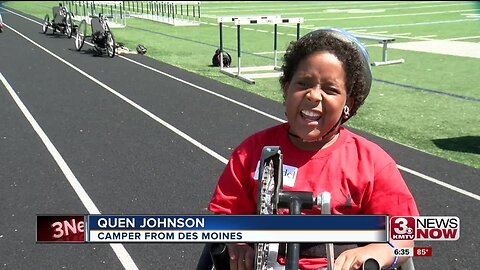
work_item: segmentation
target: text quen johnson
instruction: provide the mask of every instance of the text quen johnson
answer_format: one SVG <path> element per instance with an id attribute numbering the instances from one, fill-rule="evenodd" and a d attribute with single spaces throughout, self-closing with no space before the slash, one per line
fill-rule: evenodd
<path id="1" fill-rule="evenodd" d="M 204 228 L 205 222 L 203 218 L 163 218 L 159 217 L 151 218 L 142 218 L 141 222 L 139 227 L 136 226 L 137 219 L 133 218 L 119 217 L 121 218 L 99 218 L 97 222 L 99 228 L 104 228 Z"/>

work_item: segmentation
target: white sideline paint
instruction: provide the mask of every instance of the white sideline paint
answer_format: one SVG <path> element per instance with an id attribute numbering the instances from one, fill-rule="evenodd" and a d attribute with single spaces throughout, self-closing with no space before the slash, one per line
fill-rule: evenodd
<path id="1" fill-rule="evenodd" d="M 160 74 L 193 87 L 197 89 L 213 95 L 253 111 L 280 122 L 285 122 L 285 120 L 279 118 L 240 102 L 219 94 L 207 89 L 156 69 L 123 56 L 118 56 L 121 58 Z M 16 32 L 24 38 L 35 44 L 56 58 L 78 71 L 85 76 L 124 100 L 128 103 L 135 107 L 162 124 L 165 123 L 165 126 L 173 131 L 182 137 L 184 133 L 175 128 L 132 101 L 112 89 L 74 66 L 74 65 L 67 62 L 18 32 Z M 443 182 L 423 174 L 399 165 L 396 165 L 399 169 L 423 179 L 440 185 L 456 192 L 480 201 L 480 196 L 465 190 Z M 198 143 L 204 147 L 197 146 L 206 152 L 225 164 L 228 162 L 228 159 L 222 157 L 212 150 Z M 22 15 L 15 13 L 16 15 L 41 25 L 41 24 Z M 193 140 L 192 143 L 197 141 L 187 135 L 187 138 L 184 137 L 187 141 Z"/>

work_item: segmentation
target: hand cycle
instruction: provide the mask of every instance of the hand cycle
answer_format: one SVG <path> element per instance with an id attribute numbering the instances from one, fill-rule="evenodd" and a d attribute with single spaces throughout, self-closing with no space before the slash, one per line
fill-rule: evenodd
<path id="1" fill-rule="evenodd" d="M 288 208 L 291 215 L 299 215 L 302 209 L 312 209 L 314 205 L 318 206 L 322 214 L 331 214 L 330 205 L 331 196 L 329 192 L 324 192 L 315 198 L 313 196 L 313 192 L 299 191 L 285 191 L 280 188 L 283 186 L 282 172 L 283 164 L 282 154 L 279 146 L 265 146 L 262 151 L 261 161 L 259 171 L 258 197 L 257 214 L 262 215 L 268 215 L 277 214 L 277 210 L 281 208 Z M 286 254 L 286 262 L 284 266 L 278 263 L 276 259 L 277 255 L 272 249 L 279 244 L 257 243 L 254 248 L 256 257 L 254 269 L 257 270 L 295 270 L 299 269 L 300 249 L 300 243 L 287 243 Z M 197 270 L 230 270 L 228 251 L 225 244 L 220 243 L 206 245 L 197 266 Z M 333 270 L 334 256 L 333 243 L 326 243 L 327 267 L 324 269 Z M 370 258 L 364 262 L 361 269 L 366 270 L 380 270 L 380 265 L 375 259 Z"/>
<path id="2" fill-rule="evenodd" d="M 114 36 L 109 27 L 107 21 L 108 21 L 108 17 L 100 13 L 99 16 L 90 16 L 91 20 L 90 22 L 91 26 L 91 40 L 94 45 L 96 50 L 101 53 L 106 53 L 110 58 L 114 57 L 115 53 L 115 41 Z M 75 46 L 77 51 L 80 51 L 83 46 L 86 36 L 86 32 L 87 24 L 84 18 L 80 23 L 77 30 L 77 34 L 75 40 Z"/>
<path id="3" fill-rule="evenodd" d="M 49 27 L 51 27 L 53 31 L 52 34 L 54 35 L 58 31 L 66 35 L 69 39 L 76 32 L 77 26 L 73 24 L 72 18 L 74 17 L 73 13 L 68 11 L 66 7 L 60 5 L 52 8 L 53 16 L 51 22 L 48 14 L 46 14 L 44 18 L 44 22 L 42 25 L 42 31 L 45 35 Z"/>

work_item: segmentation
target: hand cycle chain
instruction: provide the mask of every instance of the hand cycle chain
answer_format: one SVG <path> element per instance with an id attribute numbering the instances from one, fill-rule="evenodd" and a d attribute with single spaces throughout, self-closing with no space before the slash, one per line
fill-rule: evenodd
<path id="1" fill-rule="evenodd" d="M 274 180 L 274 165 L 273 160 L 269 160 L 268 164 L 264 168 L 262 176 L 261 184 L 260 209 L 260 215 L 269 215 L 273 214 L 273 210 L 272 199 L 275 185 Z M 269 249 L 269 243 L 257 243 L 256 252 L 256 257 L 255 270 L 267 270 L 268 259 Z"/>

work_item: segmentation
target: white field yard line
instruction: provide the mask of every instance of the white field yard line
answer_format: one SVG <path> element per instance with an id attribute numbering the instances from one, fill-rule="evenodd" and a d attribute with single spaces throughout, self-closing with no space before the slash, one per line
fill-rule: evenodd
<path id="1" fill-rule="evenodd" d="M 213 12 L 217 11 L 230 14 L 232 13 L 229 9 L 234 9 L 236 12 L 241 11 L 243 15 L 247 12 L 251 12 L 256 13 L 260 10 L 271 13 L 281 13 L 282 15 L 303 14 L 310 14 L 329 13 L 323 10 L 335 9 L 342 10 L 354 9 L 357 10 L 365 8 L 379 8 L 401 6 L 396 8 L 388 8 L 391 9 L 410 9 L 431 7 L 448 6 L 468 5 L 468 3 L 459 3 L 440 5 L 445 1 L 439 1 L 407 2 L 407 1 L 396 3 L 379 3 L 378 1 L 374 1 L 366 2 L 368 1 L 346 2 L 336 2 L 335 5 L 325 6 L 325 3 L 313 1 L 308 3 L 308 6 L 290 5 L 278 5 L 273 9 L 272 5 L 264 6 L 256 6 L 246 10 L 245 5 L 237 6 L 229 5 L 228 7 L 222 3 L 225 7 L 202 7 L 203 12 L 202 16 L 207 16 L 210 18 L 215 18 L 222 15 L 217 14 L 213 15 L 207 13 L 210 11 Z M 310 11 L 317 8 L 318 11 L 312 12 L 302 12 L 302 10 L 306 10 Z M 413 3 L 416 5 L 424 4 L 428 4 L 428 6 L 422 6 L 418 7 L 411 4 Z M 287 13 L 286 10 L 295 10 L 295 12 Z M 437 5 L 431 5 L 435 3 L 440 3 Z"/>
<path id="2" fill-rule="evenodd" d="M 470 36 L 466 37 L 460 37 L 447 39 L 445 40 L 454 41 L 462 40 L 471 39 L 475 39 L 480 38 L 480 36 Z"/>
<path id="3" fill-rule="evenodd" d="M 274 54 L 274 51 L 268 51 L 266 52 L 262 52 L 252 53 L 255 55 L 261 55 Z M 277 53 L 281 53 L 283 54 L 287 51 L 278 51 L 277 49 Z"/>
<path id="4" fill-rule="evenodd" d="M 462 10 L 454 10 L 446 11 L 428 12 L 416 13 L 396 14 L 392 14 L 361 16 L 348 17 L 332 18 L 326 18 L 308 19 L 308 21 L 319 21 L 342 20 L 358 19 L 377 18 L 393 17 L 406 16 L 419 16 L 440 14 L 457 13 L 467 12 L 474 11 L 480 11 L 480 9 L 466 9 Z M 403 35 L 408 35 L 411 33 L 402 33 L 394 35 L 390 35 L 393 37 L 404 38 L 416 40 L 425 40 L 426 38 L 419 37 L 417 38 L 413 37 L 411 38 L 403 37 Z M 319 27 L 312 25 L 301 25 L 300 28 L 303 29 L 311 30 L 319 28 Z M 268 31 L 249 28 L 244 28 L 242 29 L 253 31 L 273 33 Z M 282 27 L 293 28 L 297 27 L 294 25 L 283 25 L 281 24 L 278 26 Z M 429 23 L 419 23 L 414 25 L 434 24 L 434 21 Z M 286 34 L 289 36 L 296 37 L 296 34 Z M 382 26 L 367 27 L 370 28 L 381 28 Z M 234 26 L 226 26 L 232 28 L 237 28 Z M 279 36 L 284 34 L 279 32 Z M 211 25 L 219 26 L 212 23 Z M 394 25 L 397 26 L 403 26 L 401 25 Z M 432 7 L 437 7 L 435 6 L 429 6 Z M 384 31 L 378 31 L 381 32 L 386 32 Z M 409 26 L 413 24 L 408 24 Z M 365 31 L 365 29 L 361 29 Z"/>
<path id="5" fill-rule="evenodd" d="M 375 32 L 370 32 L 367 34 L 374 35 L 383 35 L 388 34 L 389 31 L 377 31 Z"/>
<path id="6" fill-rule="evenodd" d="M 476 43 L 470 42 L 461 41 L 439 40 L 434 40 L 430 41 L 419 41 L 409 42 L 393 43 L 389 46 L 394 49 L 423 52 L 439 54 L 446 55 L 451 55 L 455 56 L 468 57 L 480 59 L 480 47 Z"/>
<path id="7" fill-rule="evenodd" d="M 225 164 L 228 162 L 228 159 L 222 157 L 212 150 L 208 148 L 174 127 L 156 116 L 132 101 L 117 92 L 66 61 L 50 52 L 55 57 L 69 66 L 78 70 L 83 75 L 88 77 L 95 82 L 124 100 L 130 104 L 148 115 L 155 120 L 173 131 L 209 154 Z M 120 55 L 119 57 L 128 61 L 144 67 L 155 72 L 193 87 L 197 89 L 231 102 L 240 106 L 246 108 L 282 123 L 286 121 L 255 108 L 217 93 L 174 76 L 128 58 Z M 449 186 L 455 187 L 452 190 L 480 201 L 480 196 L 443 182 L 402 166 L 398 164 L 398 168 L 431 182 L 436 183 L 440 182 L 446 184 L 441 186 L 449 188 Z M 30 19 L 20 15 L 20 16 L 30 20 Z M 34 21 L 35 23 L 40 24 L 40 23 Z M 415 172 L 415 174 L 411 173 Z"/>
<path id="8" fill-rule="evenodd" d="M 418 36 L 415 38 L 422 39 L 429 39 L 430 38 L 437 37 L 437 35 L 426 35 L 422 36 Z"/>
<path id="9" fill-rule="evenodd" d="M 466 9 L 464 10 L 453 10 L 445 11 L 425 12 L 415 13 L 393 14 L 374 15 L 366 16 L 353 16 L 349 17 L 327 18 L 320 18 L 308 19 L 309 23 L 311 21 L 327 21 L 342 20 L 361 19 L 382 18 L 404 17 L 407 16 L 417 16 L 436 15 L 445 14 L 466 12 L 479 11 L 480 9 Z"/>
<path id="10" fill-rule="evenodd" d="M 411 33 L 407 32 L 405 33 L 395 33 L 394 35 L 398 36 L 402 36 L 411 35 Z"/>
<path id="11" fill-rule="evenodd" d="M 440 24 L 461 23 L 469 21 L 479 21 L 480 19 L 480 18 L 477 18 L 473 19 L 461 19 L 453 20 L 433 21 L 424 22 L 410 23 L 397 24 L 383 25 L 366 26 L 358 27 L 349 27 L 345 28 L 346 30 L 351 31 L 359 29 L 369 29 L 382 28 L 401 27 L 412 26 L 429 25 Z"/>

